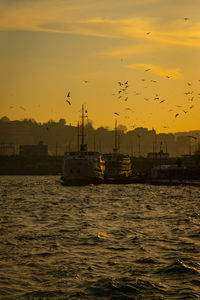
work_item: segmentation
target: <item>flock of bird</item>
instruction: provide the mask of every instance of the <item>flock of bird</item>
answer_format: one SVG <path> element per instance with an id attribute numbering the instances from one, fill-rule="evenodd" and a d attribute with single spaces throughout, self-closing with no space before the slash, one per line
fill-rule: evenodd
<path id="1" fill-rule="evenodd" d="M 174 112 L 174 118 L 180 117 L 181 114 L 185 114 L 189 113 L 189 111 L 195 107 L 194 102 L 196 98 L 196 97 L 200 97 L 200 93 L 195 94 L 194 90 L 191 90 L 192 86 L 192 82 L 187 82 L 186 85 L 190 90 L 188 90 L 184 92 L 184 96 L 188 96 L 187 100 L 186 98 L 187 103 L 184 105 L 175 105 L 173 109 L 169 109 L 168 112 Z M 121 100 L 126 101 L 128 100 L 128 90 L 129 84 L 128 86 L 128 81 L 127 81 L 123 83 L 122 82 L 118 82 L 118 83 L 120 87 L 117 92 L 112 94 L 113 96 L 117 96 L 117 98 Z M 146 101 L 152 101 L 155 103 L 162 104 L 168 100 L 163 97 L 161 97 L 159 93 L 156 93 L 151 96 L 142 98 Z M 142 92 L 134 91 L 134 96 L 142 96 Z M 157 80 L 152 79 L 148 82 L 157 83 Z M 124 109 L 128 111 L 132 111 L 131 107 L 127 107 Z M 114 115 L 119 116 L 120 116 L 119 112 L 114 112 Z M 148 80 L 143 78 L 141 80 L 142 82 L 146 82 Z M 151 69 L 145 69 L 144 72 L 151 71 Z M 166 78 L 169 78 L 168 79 L 172 77 L 172 75 L 167 75 Z M 174 110 L 178 108 L 178 112 Z M 148 86 L 143 87 L 148 89 Z M 168 128 L 165 126 L 163 126 L 163 128 Z M 199 81 L 200 84 L 200 78 L 198 81 Z M 150 91 L 149 94 L 150 96 Z M 126 98 L 125 96 L 126 93 Z"/>
<path id="2" fill-rule="evenodd" d="M 185 105 L 175 105 L 175 107 L 180 108 L 182 109 L 178 111 L 178 112 L 173 109 L 169 109 L 168 112 L 173 112 L 174 114 L 174 118 L 180 117 L 181 114 L 188 114 L 190 110 L 194 108 L 195 105 L 193 104 L 196 97 L 200 97 L 200 93 L 195 94 L 194 90 L 188 90 L 184 92 L 184 96 L 188 96 L 187 101 L 189 102 Z M 129 81 L 127 80 L 123 82 L 119 81 L 117 83 L 118 87 L 116 91 L 112 94 L 112 96 L 116 96 L 118 100 L 125 102 L 129 101 Z M 148 95 L 149 94 L 148 98 L 144 96 L 143 100 L 148 101 L 153 101 L 159 104 L 162 104 L 169 101 L 163 97 L 161 97 L 159 93 L 154 93 L 153 97 L 149 91 Z M 152 84 L 158 84 L 157 80 L 153 79 L 142 78 L 141 81 L 147 84 L 142 88 L 147 89 L 149 88 L 149 83 Z M 71 106 L 71 97 L 70 92 L 68 92 L 66 98 L 66 103 Z M 134 96 L 141 96 L 144 94 L 140 91 L 134 91 Z M 151 73 L 151 68 L 146 68 L 145 70 L 144 68 L 144 73 Z M 168 79 L 172 78 L 173 80 L 173 75 L 169 74 L 164 76 Z M 191 89 L 192 87 L 192 82 L 187 82 L 187 87 Z M 125 110 L 134 112 L 133 111 L 130 107 L 126 107 Z M 119 116 L 120 116 L 119 112 L 114 111 L 114 115 Z M 185 16 L 184 21 L 189 21 L 190 19 L 186 17 Z M 146 35 L 149 35 L 153 33 L 149 31 L 150 32 L 146 32 Z M 88 84 L 88 80 L 84 80 L 85 85 L 87 82 Z M 168 126 L 163 126 L 163 128 L 168 128 Z M 200 78 L 198 81 L 200 82 Z M 135 124 L 134 126 L 131 127 L 135 127 Z M 123 61 L 123 59 L 120 60 Z"/>
<path id="3" fill-rule="evenodd" d="M 189 98 L 185 99 L 187 100 L 187 104 L 183 106 L 184 105 L 175 105 L 176 109 L 178 108 L 179 110 L 178 112 L 173 109 L 169 109 L 168 112 L 173 112 L 174 114 L 174 118 L 180 117 L 181 114 L 188 114 L 191 109 L 193 109 L 195 105 L 193 104 L 196 97 L 196 96 L 200 97 L 200 93 L 195 94 L 194 90 L 192 90 L 192 82 L 187 82 L 186 85 L 189 90 L 185 91 L 183 94 Z M 123 82 L 119 81 L 117 83 L 117 90 L 111 95 L 117 97 L 118 100 L 128 103 L 127 102 L 129 99 L 129 81 L 127 80 Z M 153 97 L 144 97 L 145 102 L 146 101 L 152 101 L 155 103 L 162 104 L 168 100 L 161 97 L 159 93 L 154 93 Z M 68 105 L 71 105 L 71 95 L 70 91 L 68 91 L 65 100 Z M 148 81 L 152 83 L 157 83 L 157 80 L 152 79 L 148 80 L 144 78 L 141 79 L 142 82 L 146 82 Z M 142 92 L 134 91 L 134 96 L 142 96 Z M 132 108 L 126 106 L 125 110 L 128 111 L 133 112 Z M 152 70 L 150 68 L 148 69 L 144 69 L 144 72 L 148 72 Z M 120 113 L 115 111 L 114 114 L 115 115 L 119 117 Z M 170 79 L 173 75 L 167 75 L 166 78 Z M 83 83 L 88 83 L 88 81 L 84 79 Z M 168 126 L 163 126 L 163 128 L 168 128 Z M 148 88 L 148 86 L 144 86 L 144 88 Z M 85 110 L 86 115 L 87 114 L 87 110 Z M 200 78 L 198 81 L 199 81 L 200 84 Z M 134 128 L 135 126 L 136 125 L 132 126 Z M 87 117 L 89 116 L 84 116 Z M 128 118 L 130 117 L 125 117 Z"/>

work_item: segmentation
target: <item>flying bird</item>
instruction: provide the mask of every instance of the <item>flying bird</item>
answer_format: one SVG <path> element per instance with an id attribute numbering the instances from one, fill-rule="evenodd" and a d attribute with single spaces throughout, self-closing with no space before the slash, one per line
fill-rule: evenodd
<path id="1" fill-rule="evenodd" d="M 189 82 L 187 83 L 189 87 L 190 86 L 193 85 Z"/>
<path id="2" fill-rule="evenodd" d="M 183 110 L 184 113 L 186 114 L 188 111 Z"/>
<path id="3" fill-rule="evenodd" d="M 178 112 L 175 116 L 175 118 L 179 116 Z"/>
<path id="4" fill-rule="evenodd" d="M 145 69 L 146 72 L 152 69 Z"/>
<path id="5" fill-rule="evenodd" d="M 146 32 L 147 36 L 148 35 L 152 32 Z"/>
<path id="6" fill-rule="evenodd" d="M 187 17 L 185 17 L 184 20 L 186 21 L 191 20 Z"/>
<path id="7" fill-rule="evenodd" d="M 167 75 L 166 78 L 171 78 L 172 76 Z"/>
<path id="8" fill-rule="evenodd" d="M 66 101 L 70 106 L 71 104 L 71 103 L 67 98 Z"/>
<path id="9" fill-rule="evenodd" d="M 90 82 L 87 80 L 82 81 L 85 83 L 86 83 Z"/>
<path id="10" fill-rule="evenodd" d="M 119 116 L 119 115 L 116 111 L 114 114 Z"/>
<path id="11" fill-rule="evenodd" d="M 68 92 L 67 97 L 68 99 L 70 96 L 70 92 Z"/>
<path id="12" fill-rule="evenodd" d="M 159 102 L 159 104 L 165 102 L 164 98 L 163 100 Z"/>

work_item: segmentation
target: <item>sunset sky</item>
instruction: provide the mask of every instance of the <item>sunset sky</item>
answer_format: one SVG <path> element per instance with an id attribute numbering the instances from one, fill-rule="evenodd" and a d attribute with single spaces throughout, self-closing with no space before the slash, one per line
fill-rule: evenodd
<path id="1" fill-rule="evenodd" d="M 129 129 L 137 127 L 155 128 L 157 132 L 171 132 L 195 130 L 200 129 L 200 0 L 194 0 L 34 0 L 0 0 L 0 117 L 7 116 L 11 119 L 33 118 L 39 122 L 45 122 L 51 119 L 57 121 L 62 117 L 75 126 L 80 115 L 81 104 L 87 105 L 88 118 L 93 121 L 93 127 L 105 126 L 114 127 L 115 118 Z M 66 99 L 71 100 L 71 105 L 67 104 Z M 71 96 L 66 98 L 69 91 Z M 123 83 L 129 83 L 121 85 L 117 82 Z"/>

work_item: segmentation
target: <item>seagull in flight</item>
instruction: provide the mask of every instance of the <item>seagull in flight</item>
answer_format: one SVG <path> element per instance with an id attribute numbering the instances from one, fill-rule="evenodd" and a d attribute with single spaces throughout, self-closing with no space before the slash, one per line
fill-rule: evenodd
<path id="1" fill-rule="evenodd" d="M 67 98 L 66 101 L 70 106 L 71 104 L 71 103 Z"/>
<path id="2" fill-rule="evenodd" d="M 119 115 L 116 111 L 114 114 L 119 116 Z"/>
<path id="3" fill-rule="evenodd" d="M 192 98 L 188 99 L 188 101 L 193 101 L 194 97 L 194 95 Z"/>
<path id="4" fill-rule="evenodd" d="M 152 69 L 145 69 L 145 73 L 146 72 L 150 70 Z"/>
<path id="5" fill-rule="evenodd" d="M 191 20 L 187 17 L 185 17 L 184 20 L 186 21 Z"/>
<path id="6" fill-rule="evenodd" d="M 175 116 L 175 118 L 179 116 L 178 112 Z"/>
<path id="7" fill-rule="evenodd" d="M 163 100 L 158 103 L 162 103 L 165 102 L 164 98 Z"/>
<path id="8" fill-rule="evenodd" d="M 146 32 L 147 36 L 148 35 L 152 32 Z"/>

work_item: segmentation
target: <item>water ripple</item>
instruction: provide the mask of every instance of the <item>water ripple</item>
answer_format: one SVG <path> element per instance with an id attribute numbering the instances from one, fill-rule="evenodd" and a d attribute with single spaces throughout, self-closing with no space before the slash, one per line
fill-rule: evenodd
<path id="1" fill-rule="evenodd" d="M 134 184 L 124 185 L 107 185 L 76 187 L 63 187 L 56 176 L 0 176 L 1 185 L 0 190 L 0 296 L 1 300 L 24 299 L 151 299 L 199 299 L 200 291 L 200 253 L 199 228 L 200 214 L 199 207 L 200 191 L 197 187 L 187 186 L 158 186 Z"/>

